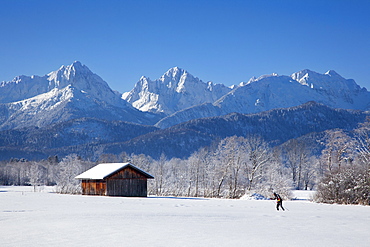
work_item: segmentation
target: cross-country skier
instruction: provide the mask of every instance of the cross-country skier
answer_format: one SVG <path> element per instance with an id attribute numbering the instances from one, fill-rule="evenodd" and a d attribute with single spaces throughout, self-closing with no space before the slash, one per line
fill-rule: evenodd
<path id="1" fill-rule="evenodd" d="M 282 201 L 283 201 L 279 194 L 278 194 L 274 192 L 273 195 L 274 193 L 274 198 L 271 199 L 275 200 L 275 199 L 277 200 L 277 204 L 276 208 L 279 212 L 279 208 L 280 206 L 283 211 L 285 211 L 284 207 L 283 209 Z"/>

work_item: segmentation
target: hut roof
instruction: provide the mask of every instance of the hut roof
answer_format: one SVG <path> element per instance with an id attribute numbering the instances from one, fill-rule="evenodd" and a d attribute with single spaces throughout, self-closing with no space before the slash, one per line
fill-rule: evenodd
<path id="1" fill-rule="evenodd" d="M 129 167 L 143 174 L 145 177 L 150 178 L 154 178 L 153 176 L 147 173 L 133 165 L 129 163 L 101 163 L 103 164 L 99 164 L 94 167 L 75 177 L 77 179 L 94 179 L 99 180 L 103 179 L 122 169 Z"/>

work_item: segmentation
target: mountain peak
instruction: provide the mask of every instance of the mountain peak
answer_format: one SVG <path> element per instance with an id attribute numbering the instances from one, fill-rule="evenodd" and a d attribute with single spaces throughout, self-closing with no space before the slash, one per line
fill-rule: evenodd
<path id="1" fill-rule="evenodd" d="M 166 72 L 176 72 L 174 73 L 179 72 L 181 73 L 182 72 L 187 72 L 185 70 L 179 67 L 176 66 L 171 68 Z"/>
<path id="2" fill-rule="evenodd" d="M 85 74 L 88 73 L 92 73 L 86 66 L 81 64 L 79 61 L 75 61 L 70 65 L 64 66 L 66 65 L 62 65 L 58 70 L 50 72 L 50 73 L 46 75 L 49 77 L 49 80 L 61 80 L 59 79 L 69 80 L 77 74 L 81 74 L 81 73 Z"/>
<path id="3" fill-rule="evenodd" d="M 179 92 L 186 91 L 186 85 L 193 84 L 194 82 L 198 83 L 203 83 L 197 78 L 196 78 L 189 73 L 185 70 L 178 67 L 174 67 L 170 69 L 158 80 L 158 81 L 165 86 L 174 90 L 179 93 Z"/>
<path id="4" fill-rule="evenodd" d="M 80 74 L 92 74 L 91 70 L 86 66 L 81 63 L 82 62 L 76 61 L 70 65 L 66 66 L 62 66 L 62 68 L 61 68 L 65 74 L 70 74 L 72 73 L 73 75 Z"/>
<path id="5" fill-rule="evenodd" d="M 300 81 L 303 79 L 314 76 L 318 75 L 320 74 L 316 72 L 308 69 L 303 69 L 305 70 L 302 70 L 298 72 L 292 74 L 291 77 L 293 80 Z"/>
<path id="6" fill-rule="evenodd" d="M 100 77 L 92 72 L 89 68 L 78 61 L 76 61 L 71 64 L 66 66 L 62 66 L 56 71 L 51 72 L 47 76 L 48 85 L 48 89 L 51 90 L 54 88 L 62 89 L 68 86 L 71 86 L 77 89 L 86 93 L 92 97 L 97 99 L 102 100 L 112 105 L 120 107 L 127 104 L 121 100 L 119 96 L 116 95 L 105 81 Z"/>
<path id="7" fill-rule="evenodd" d="M 84 65 L 79 61 L 75 61 L 70 65 L 64 67 L 67 68 L 69 70 L 77 72 L 91 72 L 88 67 Z"/>
<path id="8" fill-rule="evenodd" d="M 71 64 L 74 66 L 78 66 L 82 67 L 83 66 L 80 61 L 76 61 L 78 60 L 75 61 Z"/>
<path id="9" fill-rule="evenodd" d="M 329 70 L 324 74 L 327 75 L 334 77 L 338 77 L 342 78 L 343 77 L 339 75 L 336 71 L 332 70 Z"/>
<path id="10" fill-rule="evenodd" d="M 185 70 L 178 67 L 174 67 L 172 68 L 171 68 L 163 75 L 161 79 L 168 78 L 178 78 L 185 74 L 187 74 L 189 73 Z"/>

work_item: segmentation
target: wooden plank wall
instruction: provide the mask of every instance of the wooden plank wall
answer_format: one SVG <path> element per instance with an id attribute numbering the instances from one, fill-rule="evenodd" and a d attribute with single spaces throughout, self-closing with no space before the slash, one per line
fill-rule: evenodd
<path id="1" fill-rule="evenodd" d="M 102 180 L 82 180 L 81 184 L 82 188 L 82 194 L 85 195 L 106 195 L 106 181 Z"/>
<path id="2" fill-rule="evenodd" d="M 107 182 L 107 195 L 110 196 L 118 196 L 137 197 L 146 197 L 147 195 L 147 179 L 139 179 L 135 178 L 137 179 L 108 179 Z"/>

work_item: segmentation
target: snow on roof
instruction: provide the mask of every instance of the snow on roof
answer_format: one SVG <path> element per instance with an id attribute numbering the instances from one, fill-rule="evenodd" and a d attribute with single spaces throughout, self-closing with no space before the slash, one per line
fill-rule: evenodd
<path id="1" fill-rule="evenodd" d="M 149 174 L 129 163 L 102 163 L 94 167 L 75 177 L 77 179 L 97 179 L 97 180 L 106 178 L 107 177 L 117 171 L 125 167 L 130 167 L 142 173 L 147 177 L 149 178 L 153 178 L 153 176 Z"/>

